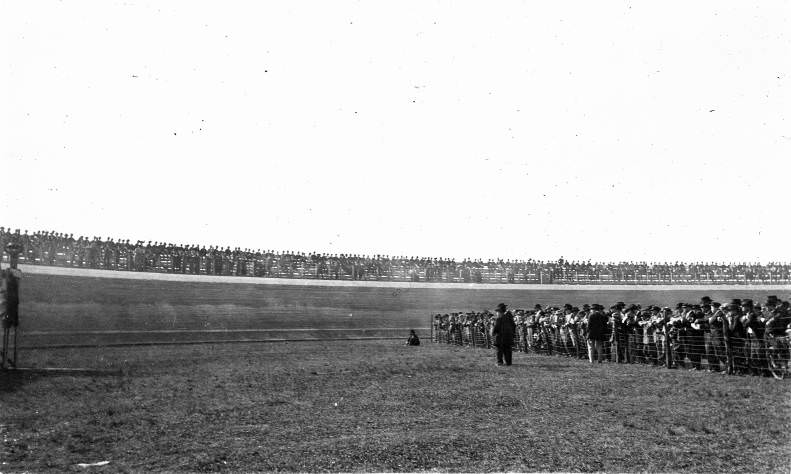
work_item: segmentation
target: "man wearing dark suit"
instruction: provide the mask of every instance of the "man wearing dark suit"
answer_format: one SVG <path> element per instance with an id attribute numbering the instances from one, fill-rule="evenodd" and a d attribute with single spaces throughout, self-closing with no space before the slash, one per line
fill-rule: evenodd
<path id="1" fill-rule="evenodd" d="M 603 310 L 603 305 L 595 304 L 591 306 L 591 312 L 589 316 L 587 325 L 588 331 L 587 335 L 588 339 L 589 359 L 590 363 L 594 363 L 594 358 L 598 363 L 602 363 L 602 356 L 603 342 L 607 339 L 608 319 Z"/>
<path id="2" fill-rule="evenodd" d="M 497 307 L 495 314 L 497 315 L 492 329 L 492 336 L 495 342 L 497 349 L 497 365 L 502 366 L 504 362 L 508 366 L 512 365 L 512 347 L 514 340 L 515 328 L 515 324 L 513 316 L 510 312 L 506 311 L 506 305 L 501 303 Z"/>

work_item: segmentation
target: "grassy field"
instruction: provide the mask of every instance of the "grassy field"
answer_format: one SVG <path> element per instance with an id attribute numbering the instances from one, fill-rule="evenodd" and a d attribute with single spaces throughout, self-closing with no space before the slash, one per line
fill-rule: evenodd
<path id="1" fill-rule="evenodd" d="M 582 287 L 568 287 L 561 289 L 474 289 L 459 287 L 427 288 L 327 287 L 315 286 L 259 285 L 248 283 L 222 283 L 203 281 L 165 281 L 95 278 L 80 276 L 26 274 L 21 286 L 22 345 L 68 344 L 235 339 L 288 338 L 331 338 L 351 335 L 366 336 L 403 336 L 409 328 L 428 327 L 430 313 L 490 309 L 502 301 L 514 307 L 531 307 L 535 304 L 594 303 L 610 304 L 620 301 L 648 304 L 671 305 L 678 301 L 697 301 L 705 293 L 680 287 L 671 291 L 652 289 L 627 290 L 616 287 L 607 291 L 593 290 Z M 706 291 L 708 295 L 721 301 L 736 297 L 750 297 L 762 302 L 766 295 L 777 292 L 740 287 L 729 291 Z"/>
<path id="2" fill-rule="evenodd" d="M 791 390 L 788 381 L 607 364 L 589 366 L 586 362 L 559 357 L 517 354 L 512 368 L 495 367 L 491 351 L 431 344 L 409 348 L 392 341 L 377 342 L 324 342 L 47 350 L 25 355 L 33 366 L 61 365 L 120 368 L 123 375 L 75 376 L 34 373 L 0 373 L 0 472 L 30 471 L 45 472 L 82 471 L 75 464 L 110 461 L 107 466 L 90 471 L 256 471 L 605 471 L 788 472 L 791 467 Z"/>

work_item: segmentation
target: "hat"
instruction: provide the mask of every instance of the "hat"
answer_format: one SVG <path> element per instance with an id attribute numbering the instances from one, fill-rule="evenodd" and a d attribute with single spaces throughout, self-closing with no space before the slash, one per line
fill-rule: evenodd
<path id="1" fill-rule="evenodd" d="M 686 303 L 678 302 L 676 306 L 676 309 L 680 309 L 684 307 Z"/>
<path id="2" fill-rule="evenodd" d="M 591 309 L 591 306 L 588 304 L 583 304 L 583 305 L 582 309 L 585 310 Z"/>
<path id="3" fill-rule="evenodd" d="M 663 312 L 672 312 L 672 309 L 669 307 L 664 307 L 660 310 Z"/>
<path id="4" fill-rule="evenodd" d="M 496 308 L 497 310 L 501 311 L 505 311 L 507 307 L 507 305 L 503 303 L 499 303 Z"/>
<path id="5" fill-rule="evenodd" d="M 712 301 L 712 299 L 708 296 L 703 296 L 701 299 L 701 303 L 711 303 Z"/>
<path id="6" fill-rule="evenodd" d="M 743 306 L 752 307 L 753 305 L 753 300 L 751 299 L 745 299 L 741 300 L 741 305 Z"/>
<path id="7" fill-rule="evenodd" d="M 737 298 L 736 299 L 732 299 L 730 303 L 726 306 L 729 308 L 734 307 L 740 307 L 741 305 L 741 300 Z"/>
<path id="8" fill-rule="evenodd" d="M 542 305 L 538 304 L 537 303 L 534 307 L 534 309 L 539 310 L 542 308 Z"/>
<path id="9" fill-rule="evenodd" d="M 595 310 L 599 310 L 600 311 L 604 309 L 604 307 L 600 304 L 593 304 L 592 306 L 591 304 L 591 309 Z"/>
<path id="10" fill-rule="evenodd" d="M 620 301 L 615 304 L 615 307 L 622 308 L 626 306 L 626 303 Z"/>
<path id="11" fill-rule="evenodd" d="M 722 304 L 718 302 L 712 302 L 711 305 L 712 307 L 719 308 Z"/>

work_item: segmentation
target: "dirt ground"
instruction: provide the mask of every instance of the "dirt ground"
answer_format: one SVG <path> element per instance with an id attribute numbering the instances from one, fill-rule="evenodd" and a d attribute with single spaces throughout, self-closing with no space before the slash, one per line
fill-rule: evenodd
<path id="1" fill-rule="evenodd" d="M 517 354 L 512 367 L 496 367 L 491 351 L 426 344 L 408 348 L 395 341 L 202 345 L 34 351 L 19 354 L 27 365 L 119 369 L 119 374 L 0 373 L 0 472 L 239 471 L 581 471 L 788 472 L 791 465 L 791 386 L 788 381 L 608 364 L 590 366 L 583 361 L 551 356 Z M 105 466 L 81 468 L 77 464 L 110 461 Z"/>

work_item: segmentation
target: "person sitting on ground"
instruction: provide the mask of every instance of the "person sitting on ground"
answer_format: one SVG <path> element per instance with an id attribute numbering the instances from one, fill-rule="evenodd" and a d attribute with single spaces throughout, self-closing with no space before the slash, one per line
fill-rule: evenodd
<path id="1" fill-rule="evenodd" d="M 408 346 L 418 346 L 420 345 L 420 341 L 415 331 L 414 330 L 410 330 L 410 334 L 406 342 L 407 347 Z"/>

